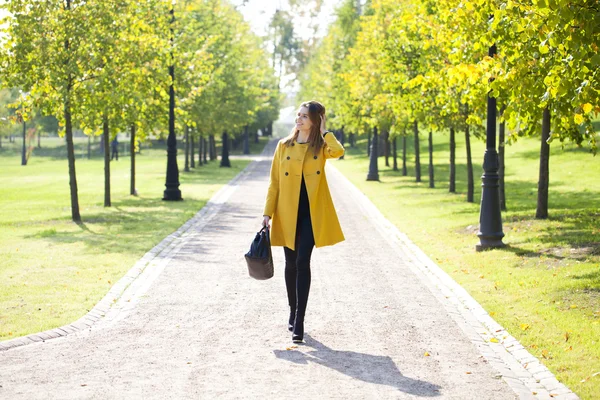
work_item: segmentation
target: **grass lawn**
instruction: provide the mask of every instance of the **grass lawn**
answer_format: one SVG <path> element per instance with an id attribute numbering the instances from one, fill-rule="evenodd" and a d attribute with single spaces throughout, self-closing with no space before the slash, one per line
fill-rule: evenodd
<path id="1" fill-rule="evenodd" d="M 600 156 L 593 157 L 587 150 L 568 146 L 563 150 L 557 142 L 551 144 L 549 209 L 550 219 L 535 220 L 538 172 L 539 142 L 532 139 L 522 140 L 506 149 L 506 191 L 508 212 L 503 213 L 506 249 L 476 253 L 481 179 L 484 142 L 473 142 L 474 167 L 476 194 L 474 203 L 466 203 L 466 159 L 463 134 L 457 136 L 457 194 L 448 193 L 449 157 L 447 133 L 434 136 L 435 190 L 428 187 L 428 157 L 426 136 L 423 132 L 421 139 L 422 183 L 415 183 L 413 147 L 408 148 L 409 177 L 384 166 L 384 157 L 379 158 L 380 182 L 367 182 L 368 160 L 366 154 L 366 139 L 359 140 L 356 148 L 347 148 L 345 160 L 335 163 L 337 167 L 374 202 L 384 215 L 469 292 L 488 312 L 567 385 L 583 399 L 600 399 L 600 277 Z M 398 140 L 398 155 L 402 154 L 400 144 Z"/>
<path id="2" fill-rule="evenodd" d="M 246 166 L 250 160 L 231 160 L 232 168 L 219 168 L 219 161 L 213 161 L 188 173 L 180 172 L 180 180 L 184 202 L 165 202 L 161 200 L 165 188 L 166 154 L 163 144 L 156 143 L 150 148 L 145 146 L 137 157 L 137 197 L 129 196 L 129 156 L 123 156 L 111 163 L 112 207 L 103 208 L 103 161 L 95 145 L 92 160 L 85 159 L 87 139 L 77 138 L 77 172 L 80 208 L 83 224 L 77 225 L 70 221 L 69 181 L 65 147 L 62 140 L 57 138 L 42 138 L 42 149 L 35 149 L 28 166 L 20 166 L 19 143 L 10 143 L 4 138 L 0 156 L 0 260 L 0 341 L 56 327 L 75 321 L 93 307 L 139 258 L 201 209 L 212 195 Z M 267 139 L 262 137 L 260 143 L 253 146 L 254 152 L 260 152 Z M 178 163 L 181 172 L 185 163 L 180 149 Z"/>

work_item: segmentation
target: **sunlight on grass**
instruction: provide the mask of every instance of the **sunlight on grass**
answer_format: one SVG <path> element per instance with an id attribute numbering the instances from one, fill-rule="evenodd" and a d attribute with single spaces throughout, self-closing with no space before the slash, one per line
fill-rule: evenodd
<path id="1" fill-rule="evenodd" d="M 457 194 L 450 194 L 447 190 L 449 152 L 447 135 L 436 135 L 434 156 L 436 189 L 428 188 L 426 140 L 422 137 L 421 152 L 423 182 L 416 183 L 414 177 L 414 157 L 409 147 L 409 177 L 384 166 L 384 157 L 379 159 L 380 182 L 367 182 L 368 160 L 366 156 L 366 140 L 359 140 L 357 149 L 348 149 L 345 160 L 335 165 L 376 204 L 384 214 L 442 268 L 464 287 L 500 323 L 565 383 L 583 399 L 597 398 L 600 393 L 600 375 L 591 376 L 600 370 L 600 250 L 600 157 L 590 155 L 585 149 L 552 147 L 550 162 L 550 219 L 534 220 L 537 195 L 537 176 L 539 145 L 536 140 L 524 140 L 507 148 L 506 165 L 506 191 L 508 210 L 503 216 L 506 249 L 476 253 L 479 214 L 481 162 L 484 149 L 482 142 L 473 145 L 476 196 L 474 204 L 466 203 L 466 161 L 462 139 L 457 142 Z"/>

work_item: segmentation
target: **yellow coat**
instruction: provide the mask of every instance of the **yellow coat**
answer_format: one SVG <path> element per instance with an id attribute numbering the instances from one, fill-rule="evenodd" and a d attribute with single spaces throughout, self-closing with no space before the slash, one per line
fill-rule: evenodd
<path id="1" fill-rule="evenodd" d="M 329 190 L 324 169 L 327 158 L 339 158 L 346 151 L 331 132 L 324 135 L 325 144 L 318 156 L 314 156 L 313 150 L 309 144 L 300 144 L 295 141 L 289 146 L 285 146 L 284 139 L 280 140 L 275 151 L 271 166 L 269 188 L 267 193 L 263 215 L 270 216 L 272 221 L 271 232 L 271 246 L 285 246 L 295 251 L 296 226 L 302 177 L 303 173 L 309 200 L 311 220 L 316 247 L 332 245 L 345 239 L 341 229 Z"/>

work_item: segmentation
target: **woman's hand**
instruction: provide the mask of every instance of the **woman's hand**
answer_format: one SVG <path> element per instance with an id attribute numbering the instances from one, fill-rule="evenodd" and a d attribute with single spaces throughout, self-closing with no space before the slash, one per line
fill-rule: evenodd
<path id="1" fill-rule="evenodd" d="M 321 117 L 320 132 L 323 135 L 326 131 L 326 117 L 324 113 Z"/>
<path id="2" fill-rule="evenodd" d="M 266 226 L 268 227 L 270 219 L 270 217 L 268 216 L 264 216 L 263 222 L 262 225 L 263 227 Z"/>

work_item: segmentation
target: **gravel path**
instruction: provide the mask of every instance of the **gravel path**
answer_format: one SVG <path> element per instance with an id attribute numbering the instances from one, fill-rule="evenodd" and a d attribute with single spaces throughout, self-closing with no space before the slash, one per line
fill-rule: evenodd
<path id="1" fill-rule="evenodd" d="M 533 397 L 530 391 L 519 390 L 521 381 L 512 384 L 487 360 L 495 358 L 491 352 L 484 358 L 486 347 L 479 343 L 435 285 L 416 269 L 409 251 L 387 237 L 376 219 L 368 217 L 360 197 L 331 165 L 327 167 L 331 191 L 347 241 L 313 251 L 313 278 L 305 325 L 305 344 L 294 346 L 287 328 L 288 311 L 283 274 L 283 249 L 274 247 L 275 277 L 267 282 L 249 279 L 243 256 L 259 226 L 268 180 L 270 160 L 264 157 L 251 164 L 234 183 L 223 190 L 168 248 L 168 256 L 144 271 L 103 318 L 92 327 L 63 337 L 0 351 L 0 399 L 175 399 L 254 398 L 403 399 L 426 397 L 449 399 L 508 399 Z M 267 149 L 272 155 L 275 141 Z"/>

